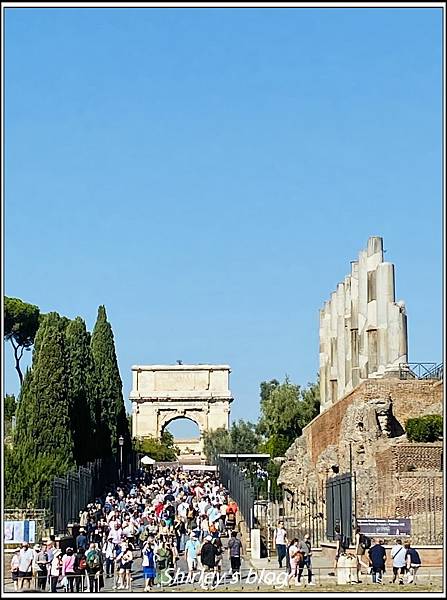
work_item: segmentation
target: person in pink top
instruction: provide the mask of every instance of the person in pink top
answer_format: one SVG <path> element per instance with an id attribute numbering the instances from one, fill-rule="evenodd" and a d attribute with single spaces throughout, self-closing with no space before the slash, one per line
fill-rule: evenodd
<path id="1" fill-rule="evenodd" d="M 74 569 L 75 557 L 74 552 L 72 548 L 67 548 L 65 554 L 62 559 L 62 577 L 66 577 L 68 582 L 67 589 L 69 592 L 74 593 L 74 587 L 75 573 Z"/>
<path id="2" fill-rule="evenodd" d="M 288 577 L 289 587 L 291 579 L 295 578 L 295 584 L 298 585 L 302 584 L 298 580 L 298 570 L 299 564 L 302 559 L 302 553 L 300 552 L 298 544 L 299 540 L 296 538 L 294 538 L 288 550 L 289 554 L 291 571 Z"/>

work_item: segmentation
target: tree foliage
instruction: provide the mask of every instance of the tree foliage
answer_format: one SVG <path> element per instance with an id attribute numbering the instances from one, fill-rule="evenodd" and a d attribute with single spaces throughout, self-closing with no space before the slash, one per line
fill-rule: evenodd
<path id="1" fill-rule="evenodd" d="M 11 421 L 13 416 L 15 415 L 16 409 L 16 404 L 17 406 L 15 395 L 6 394 L 4 398 L 4 414 L 5 420 L 10 421 Z"/>
<path id="2" fill-rule="evenodd" d="M 203 451 L 209 464 L 215 464 L 220 453 L 232 453 L 230 432 L 225 428 L 221 427 L 214 430 L 203 432 Z"/>
<path id="3" fill-rule="evenodd" d="M 434 442 L 443 438 L 443 420 L 442 415 L 432 414 L 420 417 L 408 419 L 406 423 L 406 434 L 409 441 L 418 442 Z"/>
<path id="4" fill-rule="evenodd" d="M 17 298 L 4 297 L 4 336 L 5 340 L 10 341 L 14 351 L 15 367 L 19 377 L 21 386 L 23 382 L 23 376 L 20 365 L 20 361 L 25 350 L 30 348 L 33 344 L 39 325 L 40 310 L 37 306 L 24 302 Z"/>
<path id="5" fill-rule="evenodd" d="M 9 500 L 21 504 L 30 502 L 35 506 L 49 492 L 54 477 L 63 475 L 75 465 L 73 443 L 69 415 L 66 341 L 63 325 L 57 313 L 51 313 L 44 318 L 36 336 L 32 371 L 28 370 L 25 376 L 19 399 L 12 454 L 12 464 L 15 474 L 15 480 L 6 482 L 11 487 Z M 11 472 L 11 461 L 5 470 Z"/>
<path id="6" fill-rule="evenodd" d="M 118 448 L 118 438 L 123 435 L 124 441 L 124 451 L 131 449 L 131 441 L 122 390 L 122 381 L 119 371 L 115 348 L 114 338 L 111 326 L 107 319 L 106 311 L 104 306 L 99 306 L 98 314 L 91 340 L 91 346 L 97 377 L 98 395 L 100 406 L 100 421 L 97 425 L 97 434 L 104 454 L 111 450 L 116 453 Z"/>
<path id="7" fill-rule="evenodd" d="M 6 394 L 4 398 L 4 432 L 5 438 L 9 438 L 5 441 L 11 442 L 10 437 L 12 430 L 12 420 L 15 415 L 17 403 L 14 395 Z"/>
<path id="8" fill-rule="evenodd" d="M 207 460 L 210 464 L 214 464 L 219 454 L 232 453 L 256 453 L 261 438 L 257 432 L 255 424 L 241 419 L 232 424 L 229 430 L 221 428 L 205 432 L 203 438 L 204 450 Z"/>
<path id="9" fill-rule="evenodd" d="M 300 436 L 304 427 L 314 418 L 318 415 L 320 403 L 319 390 L 319 384 L 308 384 L 307 388 L 302 388 L 298 385 L 291 383 L 287 375 L 283 384 L 279 383 L 277 379 L 266 382 L 262 382 L 260 388 L 261 401 L 260 405 L 261 413 L 257 428 L 264 437 L 264 441 L 260 447 L 263 451 L 270 453 L 272 457 L 283 456 L 288 447 Z"/>
<path id="10" fill-rule="evenodd" d="M 95 367 L 90 346 L 90 337 L 87 331 L 85 323 L 82 318 L 78 317 L 74 320 L 69 322 L 66 329 L 68 372 L 68 399 L 70 423 L 74 446 L 74 455 L 77 465 L 83 465 L 96 457 L 95 437 L 96 421 L 98 409 L 97 402 L 97 387 Z"/>
<path id="11" fill-rule="evenodd" d="M 164 430 L 161 436 L 160 440 L 152 437 L 147 437 L 136 440 L 135 445 L 137 452 L 144 454 L 157 461 L 162 462 L 175 461 L 177 458 L 178 449 L 174 446 L 174 437 L 169 431 Z"/>

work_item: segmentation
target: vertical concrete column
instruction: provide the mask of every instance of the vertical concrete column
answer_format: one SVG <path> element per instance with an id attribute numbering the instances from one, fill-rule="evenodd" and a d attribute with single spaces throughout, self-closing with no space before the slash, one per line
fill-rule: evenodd
<path id="1" fill-rule="evenodd" d="M 331 348 L 330 357 L 330 394 L 331 404 L 337 401 L 337 397 L 334 397 L 333 387 L 331 383 L 334 380 L 338 380 L 338 361 L 337 357 L 338 353 L 337 342 L 337 301 L 336 292 L 332 292 L 330 300 L 330 309 L 331 313 L 330 328 L 330 344 Z"/>
<path id="2" fill-rule="evenodd" d="M 406 316 L 404 312 L 404 307 L 396 303 L 391 303 L 388 308 L 388 320 L 389 342 L 389 353 L 388 370 L 393 370 L 389 367 L 397 367 L 400 363 L 404 363 L 408 361 L 407 352 Z"/>
<path id="3" fill-rule="evenodd" d="M 383 262 L 383 238 L 376 236 L 372 236 L 368 239 L 367 250 L 367 269 L 370 271 L 375 270 L 379 264 Z"/>
<path id="4" fill-rule="evenodd" d="M 345 321 L 344 317 L 345 303 L 344 283 L 340 283 L 337 287 L 336 297 L 337 317 L 337 378 L 338 386 L 337 384 L 338 395 L 337 400 L 344 396 L 345 382 L 345 358 L 346 354 L 345 349 Z"/>
<path id="5" fill-rule="evenodd" d="M 351 310 L 350 314 L 351 316 L 351 375 L 353 388 L 357 386 L 359 382 L 359 357 L 358 318 L 358 261 L 351 261 Z M 352 344 L 355 339 L 357 342 L 355 349 Z"/>
<path id="6" fill-rule="evenodd" d="M 344 307 L 344 328 L 345 350 L 345 389 L 347 393 L 352 390 L 352 364 L 351 360 L 352 356 L 351 349 L 351 277 L 347 276 L 344 281 L 345 300 Z"/>
<path id="7" fill-rule="evenodd" d="M 402 301 L 399 303 L 401 314 L 401 328 L 399 334 L 399 341 L 400 339 L 399 348 L 399 362 L 408 362 L 408 346 L 407 323 L 407 317 L 406 312 L 405 305 Z"/>
<path id="8" fill-rule="evenodd" d="M 326 367 L 327 360 L 326 349 L 326 340 L 327 338 L 325 328 L 325 308 L 319 310 L 319 367 L 320 397 L 320 403 L 321 407 L 325 406 L 327 401 L 326 390 L 326 380 L 327 376 Z"/>
<path id="9" fill-rule="evenodd" d="M 325 407 L 329 406 L 331 402 L 330 391 L 330 376 L 331 368 L 330 363 L 331 341 L 331 313 L 330 302 L 326 301 L 324 306 L 323 317 L 323 354 L 321 358 L 322 370 L 324 374 L 323 379 Z"/>
<path id="10" fill-rule="evenodd" d="M 394 269 L 391 263 L 384 262 L 378 265 L 376 272 L 377 300 L 377 318 L 378 340 L 378 356 L 379 372 L 383 373 L 389 360 L 388 310 L 388 306 L 394 302 Z"/>
<path id="11" fill-rule="evenodd" d="M 367 302 L 368 295 L 367 282 L 367 252 L 362 250 L 359 254 L 358 269 L 358 329 L 359 351 L 359 371 L 360 379 L 368 378 L 368 355 L 367 330 L 368 321 L 367 320 L 368 311 Z"/>

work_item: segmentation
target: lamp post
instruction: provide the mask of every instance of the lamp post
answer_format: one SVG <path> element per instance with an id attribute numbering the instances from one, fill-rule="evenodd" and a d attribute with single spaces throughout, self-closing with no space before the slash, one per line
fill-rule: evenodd
<path id="1" fill-rule="evenodd" d="M 119 445 L 120 449 L 120 480 L 122 480 L 123 474 L 123 451 L 124 439 L 122 435 L 121 435 L 118 440 Z"/>

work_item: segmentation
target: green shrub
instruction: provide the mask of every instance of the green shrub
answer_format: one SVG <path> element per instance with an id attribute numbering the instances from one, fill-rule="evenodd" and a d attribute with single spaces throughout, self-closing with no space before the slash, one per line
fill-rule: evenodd
<path id="1" fill-rule="evenodd" d="M 406 423 L 406 433 L 409 441 L 420 442 L 433 442 L 439 439 L 442 439 L 443 433 L 443 420 L 441 415 L 428 415 L 420 417 L 408 419 Z"/>

